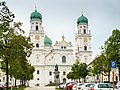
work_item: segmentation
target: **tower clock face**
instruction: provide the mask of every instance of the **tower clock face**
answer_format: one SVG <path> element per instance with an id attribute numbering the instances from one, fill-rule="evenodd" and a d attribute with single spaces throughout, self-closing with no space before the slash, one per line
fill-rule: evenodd
<path id="1" fill-rule="evenodd" d="M 84 42 L 87 42 L 87 38 L 84 38 Z"/>
<path id="2" fill-rule="evenodd" d="M 37 34 L 35 37 L 35 40 L 39 40 L 40 38 L 39 34 L 38 36 Z"/>

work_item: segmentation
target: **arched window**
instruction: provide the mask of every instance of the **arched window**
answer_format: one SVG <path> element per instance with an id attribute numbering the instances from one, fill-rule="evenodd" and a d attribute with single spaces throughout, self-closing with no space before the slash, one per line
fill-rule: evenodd
<path id="1" fill-rule="evenodd" d="M 38 26 L 36 26 L 36 30 L 38 30 Z"/>
<path id="2" fill-rule="evenodd" d="M 39 70 L 37 70 L 37 74 L 39 74 Z"/>
<path id="3" fill-rule="evenodd" d="M 64 56 L 62 56 L 62 63 L 66 63 L 66 57 Z"/>
<path id="4" fill-rule="evenodd" d="M 84 34 L 86 34 L 86 29 L 84 29 Z"/>
<path id="5" fill-rule="evenodd" d="M 51 70 L 49 73 L 50 77 L 52 74 Z"/>
<path id="6" fill-rule="evenodd" d="M 39 48 L 39 44 L 37 42 L 36 47 Z"/>
<path id="7" fill-rule="evenodd" d="M 66 75 L 66 73 L 67 72 L 63 71 L 63 75 Z"/>
<path id="8" fill-rule="evenodd" d="M 87 46 L 84 46 L 84 50 L 87 50 Z"/>

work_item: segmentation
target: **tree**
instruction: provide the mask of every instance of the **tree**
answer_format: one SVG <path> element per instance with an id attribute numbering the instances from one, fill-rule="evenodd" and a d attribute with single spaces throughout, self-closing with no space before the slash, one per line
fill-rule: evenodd
<path id="1" fill-rule="evenodd" d="M 84 83 L 85 82 L 87 81 L 85 79 L 88 74 L 88 72 L 89 72 L 87 68 L 87 64 L 85 63 L 81 63 L 79 66 L 79 76 L 84 79 Z"/>
<path id="2" fill-rule="evenodd" d="M 91 72 L 94 74 L 92 75 L 98 75 L 102 74 L 103 75 L 108 76 L 110 82 L 110 72 L 111 68 L 110 67 L 110 63 L 109 63 L 107 59 L 106 61 L 106 56 L 102 53 L 102 54 L 98 56 L 93 60 L 92 65 L 92 66 L 91 70 L 92 68 Z M 103 79 L 102 78 L 102 80 L 103 80 Z"/>
<path id="3" fill-rule="evenodd" d="M 77 59 L 75 63 L 75 65 L 74 63 L 71 67 L 72 73 L 71 71 L 68 75 L 68 78 L 75 79 L 79 79 L 79 83 L 80 81 L 80 79 L 83 78 L 85 83 L 85 79 L 88 74 L 87 64 L 83 63 L 80 63 Z"/>
<path id="4" fill-rule="evenodd" d="M 120 79 L 120 30 L 116 29 L 117 30 L 113 30 L 112 33 L 112 34 L 107 40 L 104 44 L 103 50 L 105 54 L 108 61 L 109 62 L 113 61 L 114 59 L 117 63 L 117 65 L 119 69 L 119 81 Z"/>
<path id="5" fill-rule="evenodd" d="M 5 2 L 0 2 L 0 8 L 1 6 L 0 11 L 0 57 L 3 61 L 2 63 L 3 65 L 1 66 L 6 66 L 6 71 L 7 85 L 8 88 L 8 81 L 9 83 L 8 79 L 9 81 L 8 77 L 8 73 L 11 77 L 13 76 L 17 79 L 25 80 L 29 80 L 33 78 L 33 77 L 32 73 L 33 75 L 34 70 L 33 66 L 31 66 L 28 62 L 27 57 L 29 57 L 30 56 L 32 51 L 33 45 L 34 44 L 30 43 L 30 38 L 28 37 L 23 36 L 24 32 L 25 31 L 20 28 L 20 26 L 23 24 L 19 22 L 18 23 L 14 23 L 12 27 L 11 24 L 13 23 L 14 15 L 14 13 L 13 15 L 5 4 Z M 23 74 L 22 76 L 21 78 L 21 74 Z M 9 74 L 8 72 L 9 70 Z M 32 71 L 29 71 L 30 70 Z"/>

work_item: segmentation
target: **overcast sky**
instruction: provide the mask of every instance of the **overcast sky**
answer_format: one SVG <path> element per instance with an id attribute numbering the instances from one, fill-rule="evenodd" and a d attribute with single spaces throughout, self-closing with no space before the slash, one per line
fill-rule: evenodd
<path id="1" fill-rule="evenodd" d="M 44 30 L 46 35 L 52 39 L 54 45 L 56 41 L 60 41 L 62 36 L 64 35 L 66 41 L 71 42 L 74 47 L 73 49 L 75 50 L 75 34 L 77 31 L 77 20 L 81 15 L 83 10 L 83 15 L 87 17 L 89 21 L 89 30 L 91 30 L 92 36 L 92 41 L 93 59 L 98 53 L 99 55 L 101 50 L 99 49 L 104 43 L 111 34 L 113 29 L 120 29 L 120 0 L 5 0 L 10 10 L 14 13 L 16 17 L 15 20 L 23 23 L 23 27 L 22 27 L 25 31 L 27 36 L 28 34 L 29 36 L 30 26 L 30 17 L 31 13 L 35 11 L 35 6 L 37 7 L 37 11 L 41 13 L 43 18 L 42 18 Z"/>

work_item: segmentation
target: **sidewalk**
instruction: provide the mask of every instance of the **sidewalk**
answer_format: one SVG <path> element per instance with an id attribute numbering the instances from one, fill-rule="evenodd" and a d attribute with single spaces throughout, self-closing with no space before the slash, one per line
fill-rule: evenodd
<path id="1" fill-rule="evenodd" d="M 47 87 L 41 86 L 37 86 L 33 87 L 28 87 L 24 89 L 27 90 L 56 90 L 55 87 L 56 86 L 45 86 Z"/>

